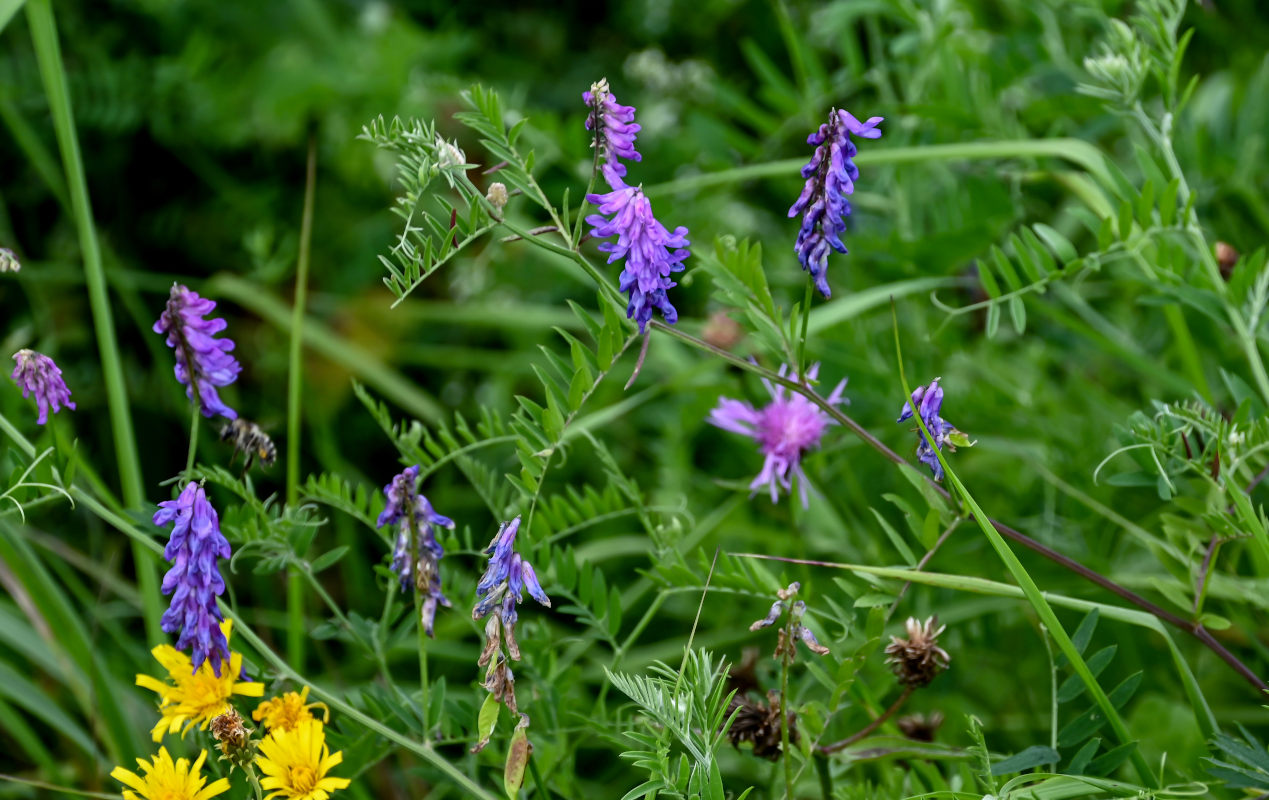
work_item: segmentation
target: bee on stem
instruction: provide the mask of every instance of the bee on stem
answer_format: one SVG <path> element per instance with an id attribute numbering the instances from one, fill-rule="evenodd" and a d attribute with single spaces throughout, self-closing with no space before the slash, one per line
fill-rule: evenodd
<path id="1" fill-rule="evenodd" d="M 266 467 L 271 467 L 276 461 L 276 448 L 270 437 L 255 423 L 242 418 L 237 418 L 224 425 L 219 435 L 222 441 L 230 441 L 234 448 L 234 458 L 241 451 L 246 457 L 243 469 L 244 475 L 251 465 L 254 458 Z"/>

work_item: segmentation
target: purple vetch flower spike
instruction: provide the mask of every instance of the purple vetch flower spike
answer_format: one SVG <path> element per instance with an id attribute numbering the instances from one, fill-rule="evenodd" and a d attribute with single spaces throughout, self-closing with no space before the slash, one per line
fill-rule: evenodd
<path id="1" fill-rule="evenodd" d="M 179 284 L 173 284 L 165 310 L 153 327 L 154 332 L 166 335 L 166 343 L 175 350 L 175 373 L 177 380 L 186 387 L 187 396 L 199 405 L 202 415 L 208 418 L 218 414 L 232 420 L 237 418 L 237 412 L 225 404 L 218 395 L 217 388 L 229 385 L 237 379 L 242 366 L 228 353 L 234 349 L 234 342 L 227 338 L 214 338 L 228 326 L 223 318 L 204 319 L 216 307 L 216 303 Z"/>
<path id="2" fill-rule="evenodd" d="M 24 398 L 34 396 L 39 412 L 37 423 L 43 426 L 47 422 L 50 409 L 56 414 L 64 406 L 70 409 L 75 409 L 76 405 L 70 398 L 70 392 L 63 379 L 61 370 L 51 358 L 29 349 L 23 349 L 14 354 L 15 367 L 10 376 L 22 390 Z"/>
<path id="3" fill-rule="evenodd" d="M 707 421 L 714 426 L 755 439 L 765 457 L 763 469 L 749 486 L 755 494 L 764 487 L 768 489 L 773 503 L 777 501 L 780 488 L 791 492 L 793 475 L 799 478 L 799 495 L 804 508 L 809 505 L 806 476 L 800 463 L 806 453 L 818 447 L 825 429 L 835 423 L 830 416 L 804 395 L 791 392 L 784 386 L 772 384 L 764 379 L 764 384 L 771 396 L 771 402 L 759 411 L 747 402 L 720 397 L 718 406 L 711 411 Z M 835 406 L 845 402 L 843 392 L 847 382 L 843 378 L 825 400 L 829 405 Z M 787 366 L 782 366 L 778 374 L 796 382 L 800 379 L 795 372 L 791 374 Z M 819 363 L 811 366 L 807 373 L 808 380 L 814 381 L 818 374 Z"/>
<path id="4" fill-rule="evenodd" d="M 396 525 L 397 531 L 390 569 L 398 576 L 402 593 L 410 592 L 411 580 L 422 595 L 421 620 L 426 634 L 430 637 L 434 636 L 434 618 L 438 606 L 451 607 L 451 603 L 442 592 L 438 563 L 444 555 L 444 549 L 435 537 L 435 527 L 454 528 L 454 521 L 436 512 L 426 497 L 417 492 L 417 483 L 420 467 L 416 465 L 407 468 L 393 478 L 383 490 L 387 499 L 386 506 L 377 519 L 377 527 Z M 416 539 L 417 543 L 418 563 L 414 561 Z"/>
<path id="5" fill-rule="evenodd" d="M 159 527 L 175 522 L 163 555 L 173 565 L 164 576 L 161 588 L 163 594 L 172 595 L 170 606 L 161 619 L 162 630 L 169 633 L 179 632 L 176 650 L 192 648 L 191 659 L 195 673 L 204 661 L 210 661 L 214 672 L 219 677 L 221 665 L 230 661 L 229 645 L 219 623 L 223 620 L 216 598 L 224 592 L 225 585 L 217 564 L 218 559 L 231 557 L 231 547 L 221 532 L 217 513 L 208 501 L 203 486 L 190 481 L 175 500 L 160 502 L 152 521 Z"/>
<path id="6" fill-rule="evenodd" d="M 636 319 L 643 334 L 655 308 L 659 309 L 668 325 L 677 322 L 677 312 L 668 299 L 667 290 L 677 285 L 668 276 L 684 269 L 683 261 L 690 255 L 687 227 L 678 226 L 672 233 L 654 217 L 649 201 L 641 188 L 626 185 L 622 179 L 624 168 L 619 172 L 611 162 L 603 166 L 604 176 L 613 190 L 605 194 L 588 194 L 586 200 L 598 207 L 599 213 L 588 216 L 585 221 L 593 228 L 591 235 L 599 240 L 617 236 L 616 243 L 606 242 L 599 245 L 599 251 L 609 253 L 608 264 L 625 258 L 626 262 L 619 279 L 619 290 L 629 293 L 628 318 Z"/>
<path id="7" fill-rule="evenodd" d="M 531 597 L 545 607 L 551 608 L 551 601 L 542 588 L 533 568 L 514 548 L 515 538 L 521 523 L 519 516 L 509 522 L 503 523 L 484 552 L 490 556 L 489 564 L 477 587 L 477 601 L 473 608 L 472 619 L 480 619 L 491 613 L 495 614 L 486 625 L 487 645 L 478 665 L 485 666 L 498 648 L 499 637 L 506 642 L 508 654 L 512 660 L 520 660 L 520 653 L 515 636 L 515 625 L 518 620 L 517 604 L 523 601 L 523 593 L 527 589 Z"/>
<path id="8" fill-rule="evenodd" d="M 919 462 L 930 468 L 936 481 L 941 481 L 945 473 L 936 453 L 946 445 L 950 452 L 955 452 L 957 446 L 969 446 L 973 444 L 951 424 L 941 417 L 941 407 L 945 391 L 939 384 L 940 378 L 936 378 L 927 386 L 918 386 L 913 392 L 909 401 L 904 404 L 897 422 L 901 423 L 913 417 L 915 408 L 933 440 L 933 447 L 917 427 L 918 442 L 916 453 Z"/>
<path id="9" fill-rule="evenodd" d="M 830 248 L 844 254 L 848 252 L 839 235 L 846 230 L 845 219 L 852 211 L 847 195 L 852 194 L 859 172 L 852 159 L 858 153 L 850 135 L 871 139 L 879 138 L 883 133 L 876 127 L 884 118 L 875 116 L 862 123 L 846 110 L 831 109 L 828 121 L 806 139 L 808 143 L 816 146 L 813 156 L 800 172 L 806 182 L 800 196 L 787 213 L 790 218 L 803 214 L 803 222 L 794 248 L 802 268 L 810 273 L 817 288 L 826 299 L 831 296 L 826 274 L 828 256 Z"/>
<path id="10" fill-rule="evenodd" d="M 612 167 L 613 174 L 622 179 L 626 174 L 626 168 L 617 159 L 624 158 L 638 162 L 642 157 L 635 149 L 636 135 L 642 127 L 634 121 L 636 108 L 618 104 L 610 89 L 606 79 L 601 79 L 582 95 L 584 101 L 591 110 L 586 121 L 586 130 L 596 131 L 596 141 L 592 142 L 592 147 L 598 145 L 600 158 Z"/>

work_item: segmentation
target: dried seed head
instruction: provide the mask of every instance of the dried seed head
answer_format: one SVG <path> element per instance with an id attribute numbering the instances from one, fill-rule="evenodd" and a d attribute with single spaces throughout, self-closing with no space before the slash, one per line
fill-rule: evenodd
<path id="1" fill-rule="evenodd" d="M 933 742 L 937 731 L 944 721 L 944 715 L 937 710 L 928 715 L 917 713 L 901 717 L 895 721 L 902 734 L 907 738 L 915 741 L 928 742 Z"/>
<path id="2" fill-rule="evenodd" d="M 490 184 L 486 197 L 486 199 L 499 213 L 504 208 L 508 200 L 509 195 L 505 184 L 499 182 L 495 182 Z"/>
<path id="3" fill-rule="evenodd" d="M 947 668 L 950 660 L 948 653 L 938 646 L 938 636 L 945 630 L 945 626 L 938 626 L 937 617 L 933 615 L 923 623 L 911 617 L 906 622 L 907 640 L 896 636 L 885 649 L 888 664 L 903 685 L 915 688 L 927 686 L 940 672 Z"/>
<path id="4" fill-rule="evenodd" d="M 754 756 L 774 761 L 779 760 L 782 734 L 779 709 L 779 692 L 770 691 L 766 703 L 738 697 L 731 701 L 729 713 L 735 712 L 735 717 L 727 734 L 729 740 L 735 748 L 742 742 L 752 742 Z M 789 711 L 786 718 L 789 728 L 789 740 L 791 745 L 798 741 L 798 732 L 795 712 Z"/>
<path id="5" fill-rule="evenodd" d="M 1222 241 L 1218 241 L 1215 246 L 1215 254 L 1221 274 L 1228 280 L 1232 273 L 1233 269 L 1240 257 L 1239 252 L 1233 247 L 1227 243 Z"/>
<path id="6" fill-rule="evenodd" d="M 222 754 L 221 760 L 229 761 L 231 765 L 245 769 L 255 759 L 256 744 L 250 739 L 251 730 L 245 727 L 242 717 L 231 705 L 226 712 L 213 718 L 210 723 L 210 731 Z"/>

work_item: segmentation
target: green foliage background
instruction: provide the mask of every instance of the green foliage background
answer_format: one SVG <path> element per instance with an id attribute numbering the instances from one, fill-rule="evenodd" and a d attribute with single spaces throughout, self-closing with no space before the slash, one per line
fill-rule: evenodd
<path id="1" fill-rule="evenodd" d="M 829 387 L 848 375 L 849 415 L 909 459 L 915 436 L 893 420 L 903 401 L 888 299 L 893 295 L 908 382 L 943 377 L 946 416 L 978 442 L 950 462 L 985 511 L 1187 620 L 1207 539 L 1228 533 L 1206 595 L 1204 624 L 1257 675 L 1269 676 L 1265 618 L 1269 565 L 1249 540 L 1257 513 L 1216 521 L 1212 509 L 1230 502 L 1189 466 L 1170 417 L 1151 404 L 1204 399 L 1219 413 L 1251 425 L 1266 415 L 1238 337 L 1191 292 L 1190 256 L 1167 244 L 1135 250 L 1179 281 L 1153 280 L 1120 259 L 988 312 L 946 313 L 988 299 L 975 271 L 1017 231 L 1041 222 L 1084 253 L 1106 249 L 1081 217 L 1098 187 L 1076 157 L 1024 157 L 1004 146 L 945 156 L 929 146 L 1074 138 L 1098 148 L 1139 191 L 1162 163 L 1128 118 L 1076 89 L 1112 18 L 1129 19 L 1134 3 L 1042 0 L 857 0 L 818 4 L 661 0 L 549 5 L 270 2 L 57 3 L 62 52 L 110 289 L 148 503 L 164 500 L 187 455 L 188 408 L 154 324 L 173 280 L 218 300 L 245 371 L 224 396 L 286 448 L 287 347 L 308 145 L 316 145 L 317 175 L 303 391 L 303 497 L 321 504 L 278 520 L 234 494 L 235 467 L 213 494 L 237 549 L 231 603 L 273 649 L 286 650 L 285 575 L 268 568 L 348 547 L 317 579 L 347 618 L 341 622 L 306 589 L 306 645 L 296 669 L 392 727 L 408 730 L 418 713 L 383 686 L 381 665 L 418 692 L 410 614 L 394 618 L 378 663 L 357 648 L 384 610 L 384 542 L 359 520 L 418 441 L 384 436 L 383 425 L 414 418 L 441 442 L 432 459 L 472 441 L 516 436 L 517 394 L 546 405 L 534 368 L 571 351 L 554 329 L 588 337 L 569 300 L 600 318 L 593 282 L 573 263 L 522 242 L 479 241 L 394 307 L 379 259 L 397 237 L 393 156 L 356 137 L 374 116 L 430 119 L 482 167 L 491 164 L 474 133 L 454 120 L 462 91 L 477 81 L 500 92 L 508 123 L 530 119 L 520 141 L 548 198 L 579 197 L 592 168 L 581 93 L 602 75 L 639 112 L 641 164 L 631 166 L 666 224 L 690 227 L 694 255 L 672 296 L 689 334 L 726 305 L 710 271 L 738 263 L 737 240 L 757 241 L 775 304 L 787 312 L 804 294 L 786 210 L 800 189 L 806 138 L 832 105 L 886 118 L 883 140 L 863 143 L 845 256 L 829 261 L 834 299 L 818 304 L 806 352 Z M 744 552 L 882 567 L 911 566 L 943 530 L 951 513 L 929 490 L 840 427 L 807 462 L 815 494 L 809 511 L 746 494 L 761 459 L 750 442 L 702 424 L 721 394 L 763 402 L 765 391 L 739 369 L 656 333 L 642 375 L 625 391 L 637 348 L 631 346 L 579 412 L 577 432 L 549 469 L 529 544 L 556 609 L 523 608 L 519 683 L 544 781 L 560 797 L 619 797 L 647 777 L 620 754 L 647 717 L 610 688 L 604 671 L 645 673 L 656 659 L 677 664 L 689 639 L 732 662 L 757 645 L 763 688 L 779 688 L 773 636 L 748 632 L 779 587 L 798 579 L 830 661 L 794 667 L 792 691 L 810 729 L 841 699 L 824 740 L 846 737 L 888 705 L 896 690 L 875 649 L 880 621 L 902 582 L 839 570 L 730 558 Z M 85 506 L 19 487 L 26 514 L 1 509 L 0 773 L 110 793 L 109 767 L 146 753 L 153 711 L 131 675 L 152 670 L 129 541 Z M 0 244 L 18 252 L 22 273 L 0 276 L 0 353 L 29 346 L 57 357 L 79 408 L 42 431 L 11 384 L 0 390 L 0 413 L 53 455 L 39 467 L 119 485 L 81 253 L 31 35 L 21 12 L 0 31 Z M 972 713 L 994 755 L 1042 745 L 1091 704 L 1082 696 L 1051 719 L 1053 681 L 1067 678 L 1024 600 L 918 584 L 904 596 L 886 635 L 906 616 L 939 615 L 953 667 L 906 707 L 948 718 L 927 763 L 905 751 L 833 760 L 838 797 L 974 789 Z M 1255 0 L 1217 2 L 1188 7 L 1180 29 L 1195 28 L 1178 84 L 1198 79 L 1172 133 L 1205 235 L 1253 255 L 1269 233 L 1269 24 Z M 483 563 L 477 553 L 518 497 L 503 475 L 520 473 L 515 447 L 503 441 L 436 470 L 422 491 L 460 526 L 443 566 L 454 611 L 442 610 L 428 655 L 446 687 L 436 718 L 440 753 L 492 788 L 499 785 L 504 746 L 467 756 L 479 704 L 478 629 L 465 612 Z M 1141 670 L 1140 687 L 1122 712 L 1144 758 L 1168 785 L 1211 780 L 1200 714 L 1161 636 L 1102 614 L 1085 655 L 1117 646 L 1099 681 L 1108 691 Z M 335 715 L 352 797 L 461 795 L 435 768 Z M 1195 640 L 1171 631 L 1222 731 L 1264 730 L 1259 693 Z M 927 566 L 940 574 L 1012 582 L 973 522 L 964 522 Z M 1042 591 L 1120 607 L 1123 600 L 1024 550 L 1019 556 Z M 728 789 L 780 797 L 784 786 L 767 763 L 725 746 L 717 754 Z M 96 657 L 67 667 L 53 608 L 78 621 Z M 94 714 L 85 687 L 116 692 L 129 738 Z M 7 437 L 0 446 L 0 471 L 11 488 L 31 461 Z M 284 459 L 252 478 L 258 497 L 285 492 Z M 229 454 L 204 425 L 199 461 L 227 467 Z M 1145 441 L 1169 455 L 1157 471 L 1140 448 L 1097 466 L 1118 447 Z M 778 366 L 753 332 L 733 349 Z M 446 442 L 456 412 L 485 428 Z M 522 203 L 509 214 L 524 227 L 545 222 Z M 119 509 L 150 535 L 149 507 Z M 1250 455 L 1236 481 L 1244 486 L 1266 463 Z M 1080 609 L 1057 608 L 1068 632 L 1086 618 Z M 819 796 L 809 765 L 794 796 Z M 2 783 L 4 793 L 40 795 L 30 784 Z M 1087 736 L 1060 750 L 1064 770 Z"/>

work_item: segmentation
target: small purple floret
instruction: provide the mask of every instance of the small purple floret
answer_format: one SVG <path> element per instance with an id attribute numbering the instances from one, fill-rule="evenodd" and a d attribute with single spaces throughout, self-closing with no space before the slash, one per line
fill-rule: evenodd
<path id="1" fill-rule="evenodd" d="M 641 155 L 635 149 L 636 134 L 641 130 L 641 126 L 634 122 L 636 108 L 618 104 L 610 90 L 606 79 L 601 79 L 581 96 L 591 111 L 586 120 L 586 130 L 595 131 L 601 158 L 611 165 L 617 176 L 624 177 L 627 169 L 616 159 L 625 158 L 636 162 L 641 161 Z"/>
<path id="2" fill-rule="evenodd" d="M 677 284 L 668 277 L 684 269 L 683 261 L 690 255 L 687 227 L 679 226 L 671 233 L 654 217 L 650 203 L 640 187 L 627 186 L 622 179 L 623 170 L 619 173 L 611 162 L 603 167 L 604 176 L 613 190 L 605 194 L 588 194 L 586 200 L 598 207 L 599 214 L 588 215 L 586 222 L 593 227 L 592 236 L 599 239 L 617 236 L 616 243 L 606 242 L 599 245 L 599 251 L 609 253 L 608 263 L 627 259 L 619 280 L 620 291 L 629 293 L 628 318 L 636 319 L 643 334 L 655 308 L 659 309 L 668 325 L 677 322 L 677 311 L 669 301 L 667 290 Z"/>
<path id="3" fill-rule="evenodd" d="M 939 378 L 935 378 L 928 386 L 918 386 L 913 392 L 910 401 L 904 404 L 897 422 L 902 423 L 914 416 L 913 408 L 915 405 L 922 420 L 934 441 L 934 448 L 918 429 L 919 442 L 916 453 L 919 461 L 931 469 L 935 480 L 940 481 L 944 478 L 944 471 L 936 453 L 936 448 L 940 451 L 950 435 L 957 430 L 940 416 L 944 392 L 938 384 Z"/>
<path id="4" fill-rule="evenodd" d="M 166 343 L 174 349 L 176 358 L 175 373 L 177 380 L 186 387 L 188 397 L 199 404 L 203 416 L 210 417 L 218 414 L 229 419 L 237 419 L 237 412 L 225 404 L 218 395 L 217 388 L 227 386 L 235 381 L 241 369 L 236 359 L 228 353 L 234 349 L 234 342 L 227 338 L 216 339 L 215 335 L 227 328 L 224 318 L 204 319 L 216 306 L 215 302 L 201 297 L 195 292 L 182 285 L 173 284 L 165 310 L 153 327 L 154 332 L 166 335 Z"/>
<path id="5" fill-rule="evenodd" d="M 47 422 L 50 409 L 55 413 L 61 410 L 62 405 L 73 410 L 77 406 L 70 398 L 70 392 L 63 379 L 61 370 L 50 357 L 28 349 L 22 349 L 13 355 L 16 366 L 10 376 L 22 390 L 24 398 L 34 396 L 39 410 L 38 424 L 43 425 Z"/>
<path id="6" fill-rule="evenodd" d="M 397 475 L 383 488 L 388 503 L 377 519 L 377 526 L 396 525 L 397 531 L 391 568 L 398 577 L 402 593 L 409 592 L 412 580 L 424 594 L 421 615 L 425 633 L 430 637 L 434 636 L 434 620 L 438 606 L 451 607 L 451 603 L 442 592 L 439 570 L 439 562 L 445 551 L 434 535 L 436 526 L 452 529 L 456 526 L 451 519 L 435 512 L 427 498 L 419 493 L 416 488 L 420 467 L 416 464 Z M 414 563 L 414 539 L 417 535 L 419 564 Z"/>
<path id="7" fill-rule="evenodd" d="M 217 513 L 207 499 L 204 489 L 197 483 L 189 482 L 176 500 L 160 502 L 152 521 L 159 526 L 175 523 L 163 555 L 173 565 L 165 575 L 161 586 L 162 594 L 172 594 L 170 606 L 161 619 L 162 630 L 169 633 L 181 632 L 175 647 L 180 651 L 192 647 L 191 659 L 195 672 L 205 660 L 210 662 L 215 673 L 219 677 L 221 665 L 231 659 L 228 642 L 219 625 L 223 618 L 216 599 L 225 591 L 225 585 L 216 561 L 231 556 L 231 547 L 221 532 Z"/>
<path id="8" fill-rule="evenodd" d="M 807 480 L 800 461 L 807 452 L 818 447 L 825 429 L 835 423 L 830 416 L 806 397 L 763 379 L 763 383 L 772 397 L 771 402 L 760 411 L 747 402 L 720 396 L 718 406 L 711 411 L 707 421 L 714 426 L 756 439 L 765 457 L 763 469 L 749 486 L 755 494 L 764 487 L 768 489 L 773 503 L 777 501 L 780 489 L 791 492 L 793 475 L 799 478 L 799 495 L 804 509 L 808 504 Z M 824 400 L 834 406 L 844 402 L 843 392 L 847 382 L 844 378 Z M 807 378 L 813 382 L 817 377 L 819 365 L 813 364 L 807 372 Z M 782 366 L 778 374 L 783 377 L 790 372 L 787 366 Z M 794 372 L 789 378 L 797 382 L 798 376 Z"/>
<path id="9" fill-rule="evenodd" d="M 787 213 L 790 218 L 802 214 L 804 219 L 794 248 L 802 268 L 810 273 L 817 288 L 826 299 L 831 296 L 826 274 L 827 262 L 830 248 L 844 254 L 848 252 L 839 235 L 846 230 L 845 219 L 851 212 L 848 195 L 852 194 L 859 172 L 852 159 L 858 153 L 850 135 L 871 139 L 877 139 L 883 134 L 876 126 L 883 121 L 883 117 L 872 117 L 862 123 L 846 110 L 832 109 L 829 120 L 807 139 L 808 143 L 816 146 L 812 159 L 800 171 L 806 180 L 802 193 Z"/>

